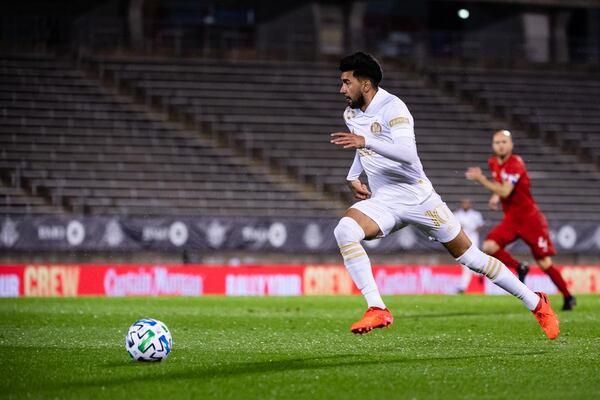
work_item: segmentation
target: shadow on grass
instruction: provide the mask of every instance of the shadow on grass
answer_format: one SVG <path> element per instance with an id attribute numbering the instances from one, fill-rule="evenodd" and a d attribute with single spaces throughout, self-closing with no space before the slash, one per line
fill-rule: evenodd
<path id="1" fill-rule="evenodd" d="M 369 356 L 366 360 L 364 355 L 350 354 L 337 355 L 254 362 L 239 362 L 222 365 L 186 368 L 178 371 L 162 370 L 155 368 L 147 368 L 142 375 L 133 376 L 129 373 L 124 376 L 123 372 L 135 369 L 139 372 L 139 368 L 148 367 L 148 363 L 139 363 L 131 362 L 115 363 L 111 362 L 102 365 L 108 370 L 116 368 L 119 374 L 113 378 L 107 377 L 90 380 L 85 380 L 63 383 L 59 385 L 49 384 L 41 390 L 107 387 L 130 385 L 134 382 L 142 379 L 146 381 L 151 380 L 169 381 L 224 378 L 249 375 L 266 375 L 280 372 L 310 370 L 317 371 L 345 367 L 359 367 L 375 365 L 383 366 L 405 364 L 409 367 L 413 364 L 440 362 L 446 362 L 456 360 L 472 360 L 498 357 L 498 354 L 489 354 L 437 357 L 383 357 L 375 360 L 375 356 Z M 502 357 L 515 357 L 538 355 L 546 353 L 546 351 L 530 351 L 532 352 L 504 353 Z M 159 368 L 160 363 L 154 365 Z"/>

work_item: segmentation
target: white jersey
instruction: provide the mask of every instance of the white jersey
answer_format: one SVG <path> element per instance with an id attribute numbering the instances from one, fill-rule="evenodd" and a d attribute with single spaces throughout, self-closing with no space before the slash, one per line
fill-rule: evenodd
<path id="1" fill-rule="evenodd" d="M 383 156 L 368 148 L 356 150 L 360 163 L 367 176 L 373 197 L 381 197 L 392 198 L 398 203 L 410 205 L 419 204 L 426 200 L 434 191 L 431 183 L 424 172 L 421 161 L 417 157 L 416 162 L 406 163 L 397 162 Z M 380 87 L 365 112 L 347 107 L 344 113 L 344 120 L 349 130 L 355 134 L 363 136 L 367 142 L 375 140 L 393 144 L 395 138 L 411 138 L 414 142 L 414 120 L 407 107 L 403 101 Z M 361 171 L 351 171 L 348 177 L 349 181 L 357 178 Z"/>
<path id="2" fill-rule="evenodd" d="M 471 240 L 476 247 L 479 247 L 479 234 L 478 229 L 484 225 L 484 221 L 481 213 L 473 209 L 465 210 L 461 208 L 453 212 L 460 223 L 463 229 L 467 235 Z"/>

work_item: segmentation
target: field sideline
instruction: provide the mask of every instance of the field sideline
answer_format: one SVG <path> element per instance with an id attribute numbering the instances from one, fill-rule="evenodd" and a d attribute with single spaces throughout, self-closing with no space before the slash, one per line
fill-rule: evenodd
<path id="1" fill-rule="evenodd" d="M 151 398 L 263 399 L 270 398 L 293 399 L 495 399 L 587 399 L 600 397 L 600 296 L 578 296 L 579 305 L 574 312 L 561 313 L 561 336 L 553 342 L 547 340 L 531 314 L 517 301 L 507 296 L 401 296 L 384 298 L 397 319 L 392 327 L 357 338 L 349 332 L 349 325 L 364 312 L 364 301 L 359 297 L 232 298 L 220 297 L 190 298 L 94 298 L 0 299 L 2 373 L 0 379 L 0 398 L 85 398 L 126 399 Z M 142 316 L 163 320 L 173 332 L 174 351 L 164 363 L 133 363 L 124 349 L 124 336 L 130 324 Z M 553 295 L 554 307 L 560 309 L 561 299 Z"/>

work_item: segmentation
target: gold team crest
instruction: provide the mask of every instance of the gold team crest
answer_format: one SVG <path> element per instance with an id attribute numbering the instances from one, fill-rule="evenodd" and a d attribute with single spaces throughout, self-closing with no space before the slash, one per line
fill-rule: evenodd
<path id="1" fill-rule="evenodd" d="M 380 134 L 382 130 L 381 124 L 380 124 L 377 122 L 373 122 L 371 125 L 370 129 L 373 134 L 376 135 Z"/>

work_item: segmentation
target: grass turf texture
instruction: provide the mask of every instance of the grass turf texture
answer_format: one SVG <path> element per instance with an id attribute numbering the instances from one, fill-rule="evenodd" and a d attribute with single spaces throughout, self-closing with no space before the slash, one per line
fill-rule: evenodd
<path id="1" fill-rule="evenodd" d="M 395 324 L 384 330 L 376 330 L 362 337 L 351 335 L 348 326 L 364 312 L 362 297 L 246 298 L 138 298 L 0 299 L 2 372 L 0 376 L 0 398 L 161 398 L 254 398 L 367 399 L 371 398 L 464 399 L 504 398 L 541 399 L 587 399 L 600 397 L 600 296 L 578 296 L 579 305 L 574 312 L 560 313 L 562 334 L 553 342 L 546 339 L 532 315 L 517 301 L 507 296 L 402 296 L 385 298 L 395 317 Z M 174 350 L 163 363 L 140 363 L 131 361 L 124 348 L 124 336 L 130 324 L 142 316 L 163 320 L 173 332 Z M 559 308 L 562 300 L 553 296 L 554 307 Z"/>

